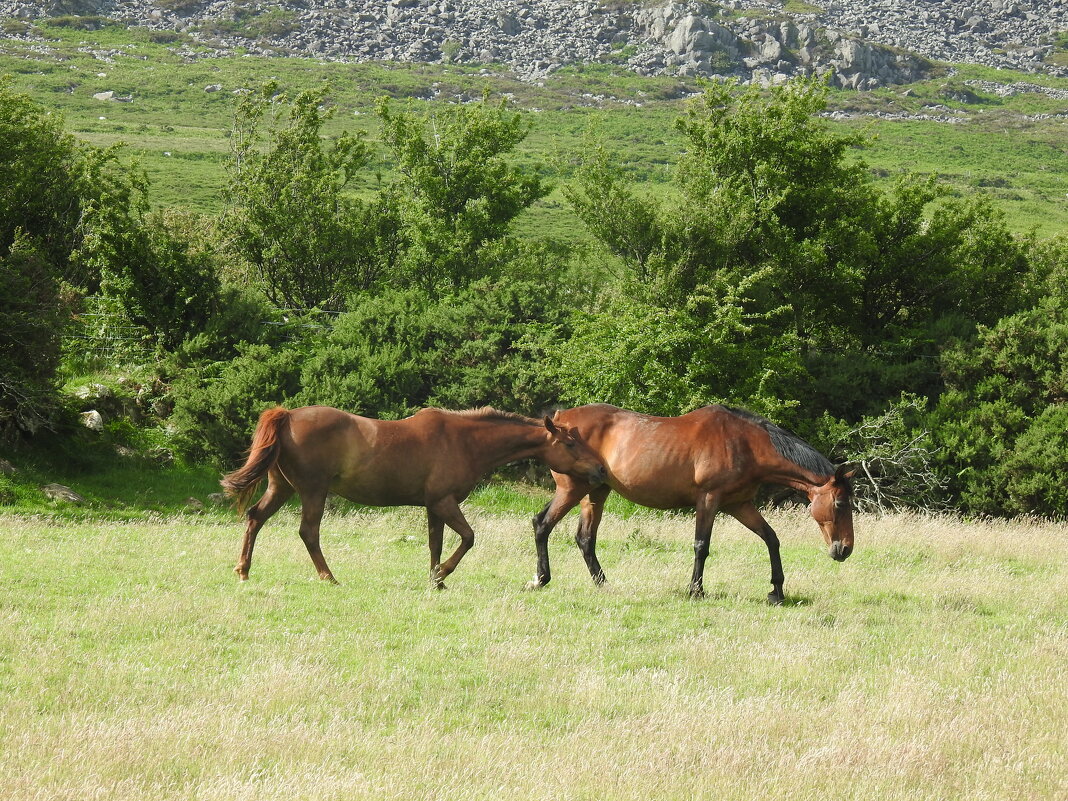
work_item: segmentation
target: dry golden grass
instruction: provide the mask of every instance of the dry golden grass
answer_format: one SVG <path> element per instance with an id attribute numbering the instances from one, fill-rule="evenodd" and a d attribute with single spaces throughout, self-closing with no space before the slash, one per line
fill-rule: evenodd
<path id="1" fill-rule="evenodd" d="M 689 516 L 606 516 L 599 548 L 610 584 L 597 590 L 562 527 L 552 546 L 554 582 L 535 594 L 521 590 L 535 563 L 527 519 L 471 513 L 480 540 L 442 594 L 428 589 L 423 518 L 412 510 L 328 517 L 322 541 L 340 588 L 317 582 L 289 513 L 262 533 L 250 582 L 239 585 L 230 574 L 241 526 L 185 517 L 149 523 L 61 523 L 0 516 L 0 799 L 754 799 L 1062 799 L 1068 796 L 1068 691 L 1062 675 L 1068 660 L 1068 542 L 1064 526 L 1039 522 L 964 522 L 950 517 L 902 516 L 857 520 L 858 550 L 841 566 L 824 556 L 815 523 L 800 513 L 778 513 L 772 520 L 783 541 L 789 605 L 767 608 L 768 559 L 761 543 L 731 521 L 718 524 L 702 602 L 686 598 L 692 539 Z"/>

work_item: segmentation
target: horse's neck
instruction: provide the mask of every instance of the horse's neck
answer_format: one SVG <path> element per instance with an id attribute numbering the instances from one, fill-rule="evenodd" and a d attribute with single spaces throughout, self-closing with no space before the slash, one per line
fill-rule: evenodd
<path id="1" fill-rule="evenodd" d="M 828 477 L 822 477 L 784 459 L 782 465 L 777 465 L 763 481 L 789 487 L 800 491 L 807 495 L 815 488 L 826 483 Z"/>
<path id="2" fill-rule="evenodd" d="M 495 421 L 479 427 L 476 434 L 480 447 L 474 449 L 476 459 L 482 462 L 482 472 L 487 472 L 510 462 L 529 458 L 536 455 L 544 445 L 545 438 L 540 427 L 517 421 Z"/>

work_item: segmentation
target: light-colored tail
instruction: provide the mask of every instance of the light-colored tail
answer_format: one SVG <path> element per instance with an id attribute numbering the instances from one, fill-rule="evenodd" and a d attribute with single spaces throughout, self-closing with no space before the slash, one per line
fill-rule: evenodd
<path id="1" fill-rule="evenodd" d="M 262 413 L 254 433 L 247 460 L 242 467 L 224 476 L 220 482 L 226 494 L 236 500 L 239 514 L 243 514 L 260 481 L 277 461 L 280 447 L 279 434 L 283 427 L 288 425 L 290 411 L 279 405 Z"/>

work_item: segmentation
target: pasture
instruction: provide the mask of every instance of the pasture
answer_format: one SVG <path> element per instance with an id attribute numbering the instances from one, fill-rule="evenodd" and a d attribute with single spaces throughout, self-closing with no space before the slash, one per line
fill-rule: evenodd
<path id="1" fill-rule="evenodd" d="M 610 583 L 596 589 L 571 538 L 576 516 L 565 519 L 551 541 L 554 581 L 536 593 L 521 589 L 535 568 L 529 518 L 549 496 L 540 491 L 512 501 L 465 506 L 479 539 L 443 593 L 430 590 L 424 516 L 420 509 L 334 511 L 324 519 L 322 545 L 341 586 L 318 582 L 288 508 L 263 528 L 250 581 L 239 584 L 232 572 L 243 526 L 231 517 L 181 515 L 126 521 L 3 514 L 0 524 L 0 797 L 7 799 L 696 799 L 1062 799 L 1068 794 L 1068 566 L 1065 526 L 1040 522 L 967 522 L 953 517 L 857 517 L 857 553 L 840 565 L 827 557 L 817 528 L 804 510 L 774 512 L 769 518 L 782 540 L 788 604 L 768 608 L 768 553 L 755 536 L 723 517 L 714 530 L 704 600 L 691 601 L 685 591 L 692 560 L 692 517 L 609 508 L 598 547 Z"/>

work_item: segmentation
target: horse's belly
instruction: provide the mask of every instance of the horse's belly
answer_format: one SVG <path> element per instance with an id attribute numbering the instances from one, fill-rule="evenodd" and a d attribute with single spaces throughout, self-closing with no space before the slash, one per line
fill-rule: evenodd
<path id="1" fill-rule="evenodd" d="M 690 489 L 675 488 L 645 484 L 633 484 L 612 482 L 611 486 L 618 494 L 634 503 L 651 508 L 662 509 L 670 509 L 689 508 L 695 506 L 697 493 L 696 488 Z"/>
<path id="2" fill-rule="evenodd" d="M 358 475 L 354 476 L 339 476 L 329 488 L 332 492 L 356 503 L 372 506 L 387 506 L 424 505 L 422 492 L 413 487 L 406 486 L 393 480 L 385 479 L 379 476 Z"/>

